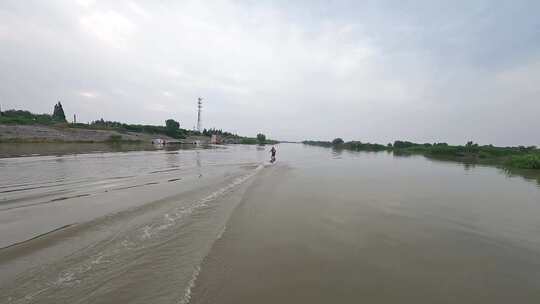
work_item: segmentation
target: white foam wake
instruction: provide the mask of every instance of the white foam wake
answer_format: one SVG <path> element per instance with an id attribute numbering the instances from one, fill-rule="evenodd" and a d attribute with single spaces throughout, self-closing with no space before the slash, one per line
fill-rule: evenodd
<path id="1" fill-rule="evenodd" d="M 160 223 L 146 226 L 141 229 L 140 239 L 142 240 L 150 238 L 162 231 L 167 229 L 173 226 L 183 218 L 191 214 L 196 210 L 200 208 L 207 207 L 209 202 L 213 201 L 232 190 L 234 188 L 238 186 L 256 174 L 264 166 L 260 165 L 254 170 L 248 174 L 239 177 L 235 179 L 230 183 L 205 197 L 186 206 L 178 207 L 171 212 L 164 215 L 163 219 Z"/>
<path id="2" fill-rule="evenodd" d="M 192 277 L 189 282 L 187 288 L 186 286 L 185 292 L 183 297 L 179 302 L 179 304 L 187 304 L 190 302 L 192 293 L 192 289 L 195 287 L 195 283 L 197 279 L 200 272 L 200 267 L 196 266 L 192 274 Z"/>
<path id="3" fill-rule="evenodd" d="M 208 206 L 208 203 L 217 199 L 221 196 L 229 192 L 255 175 L 264 166 L 260 165 L 255 169 L 247 174 L 236 178 L 228 184 L 221 188 L 198 200 L 193 202 L 187 206 L 178 207 L 167 213 L 156 223 L 144 226 L 134 236 L 125 238 L 114 247 L 98 253 L 94 255 L 89 259 L 82 263 L 64 270 L 57 274 L 54 279 L 46 283 L 37 291 L 26 295 L 23 299 L 27 301 L 35 300 L 37 296 L 51 289 L 64 288 L 72 287 L 81 283 L 82 275 L 98 268 L 102 268 L 104 264 L 114 263 L 117 257 L 127 250 L 133 250 L 145 245 L 145 241 L 157 236 L 161 233 L 170 228 L 181 223 L 183 218 L 191 214 L 196 210 Z M 200 267 L 196 266 L 191 278 L 186 287 L 183 298 L 178 303 L 189 303 L 195 282 L 200 271 Z M 218 240 L 222 236 L 225 231 L 225 227 L 218 233 Z M 10 297 L 10 301 L 15 300 Z"/>
<path id="4" fill-rule="evenodd" d="M 259 165 L 254 171 L 249 174 L 242 177 L 235 179 L 232 183 L 201 200 L 202 204 L 204 204 L 209 201 L 214 199 L 221 194 L 226 192 L 232 188 L 244 182 L 248 179 L 256 174 L 260 169 L 264 168 L 264 165 Z M 185 289 L 184 296 L 180 299 L 179 304 L 189 304 L 192 294 L 192 290 L 195 286 L 196 281 L 199 275 L 201 269 L 200 266 L 196 266 L 193 272 L 192 277 Z M 218 233 L 217 239 L 221 239 L 226 230 L 226 226 L 224 226 L 222 230 Z"/>

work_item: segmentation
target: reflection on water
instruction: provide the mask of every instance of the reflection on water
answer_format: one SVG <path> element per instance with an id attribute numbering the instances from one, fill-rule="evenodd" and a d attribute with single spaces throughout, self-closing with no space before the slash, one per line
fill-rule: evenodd
<path id="1" fill-rule="evenodd" d="M 540 173 L 536 170 L 519 169 L 513 168 L 501 168 L 503 169 L 499 169 L 506 174 L 506 176 L 510 178 L 519 176 L 528 181 L 535 182 L 537 183 L 540 188 Z"/>
<path id="2" fill-rule="evenodd" d="M 336 148 L 334 147 L 330 148 L 332 149 L 332 157 L 335 159 L 340 159 L 342 154 L 343 154 L 344 149 L 343 151 L 343 149 Z"/>
<path id="3" fill-rule="evenodd" d="M 94 153 L 141 151 L 154 151 L 158 150 L 173 151 L 184 149 L 191 149 L 198 148 L 202 149 L 207 148 L 214 148 L 211 146 L 195 146 L 190 144 L 174 145 L 156 145 L 140 143 L 54 143 L 2 143 L 0 146 L 0 158 L 11 157 L 47 155 L 62 155 L 71 154 Z"/>
<path id="4" fill-rule="evenodd" d="M 465 171 L 470 171 L 470 170 L 474 169 L 475 165 L 476 164 L 467 163 L 463 163 L 463 167 Z"/>
<path id="5" fill-rule="evenodd" d="M 201 160 L 200 151 L 196 151 L 195 154 L 196 158 L 196 162 L 197 170 L 199 178 L 200 178 L 204 175 L 202 175 L 201 167 Z"/>
<path id="6" fill-rule="evenodd" d="M 449 157 L 427 157 L 421 156 L 432 162 L 438 162 L 450 164 L 455 164 L 462 165 L 465 171 L 469 171 L 473 170 L 478 167 L 479 168 L 485 167 L 488 168 L 495 168 L 503 174 L 510 178 L 515 177 L 521 177 L 526 180 L 537 183 L 540 188 L 540 170 L 526 169 L 522 169 L 516 168 L 506 167 L 501 164 L 496 163 L 492 164 L 488 163 L 482 163 L 476 162 L 469 160 L 463 160 L 455 158 Z"/>
<path id="7" fill-rule="evenodd" d="M 399 150 L 395 150 L 391 152 L 394 157 L 411 157 L 416 155 L 410 153 L 410 152 Z"/>

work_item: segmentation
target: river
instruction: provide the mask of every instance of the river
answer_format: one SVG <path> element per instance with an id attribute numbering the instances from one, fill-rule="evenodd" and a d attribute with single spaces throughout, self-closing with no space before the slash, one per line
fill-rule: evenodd
<path id="1" fill-rule="evenodd" d="M 534 173 L 514 175 L 497 168 L 431 160 L 420 156 L 403 157 L 384 152 L 377 153 L 342 151 L 296 144 L 277 145 L 277 163 L 268 164 L 269 147 L 231 146 L 208 149 L 185 149 L 44 155 L 0 159 L 0 303 L 393 303 L 535 303 L 540 301 L 540 188 Z"/>

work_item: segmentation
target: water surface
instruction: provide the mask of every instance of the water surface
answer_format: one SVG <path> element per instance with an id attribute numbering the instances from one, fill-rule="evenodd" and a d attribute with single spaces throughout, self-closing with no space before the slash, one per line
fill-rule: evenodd
<path id="1" fill-rule="evenodd" d="M 389 153 L 378 153 L 339 151 L 317 147 L 281 145 L 280 150 L 280 164 L 260 172 L 227 225 L 227 230 L 206 258 L 194 289 L 193 303 L 507 303 L 537 303 L 540 299 L 540 189 L 536 181 L 512 176 L 497 168 L 428 160 L 422 156 L 396 157 Z"/>
<path id="2" fill-rule="evenodd" d="M 540 190 L 535 172 L 507 172 L 497 168 L 431 160 L 421 156 L 399 157 L 387 152 L 377 153 L 342 151 L 292 144 L 278 145 L 278 162 L 272 166 L 267 163 L 269 147 L 233 146 L 220 149 L 166 151 L 139 151 L 0 159 L 0 242 L 0 303 L 360 303 L 534 303 L 540 300 Z"/>

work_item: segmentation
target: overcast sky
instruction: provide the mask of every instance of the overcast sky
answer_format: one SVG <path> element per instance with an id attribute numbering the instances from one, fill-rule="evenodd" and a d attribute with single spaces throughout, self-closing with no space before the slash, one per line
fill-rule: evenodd
<path id="1" fill-rule="evenodd" d="M 320 139 L 329 140 L 339 136 L 345 139 L 384 143 L 398 139 L 426 142 L 463 143 L 470 140 L 501 145 L 540 145 L 540 1 L 267 1 L 263 0 L 237 1 L 101 1 L 97 0 L 47 1 L 1 0 L 0 5 L 0 103 L 2 109 L 13 108 L 50 113 L 59 98 L 69 119 L 76 112 L 79 121 L 85 122 L 101 118 L 132 123 L 161 124 L 170 117 L 178 120 L 185 129 L 196 125 L 196 101 L 199 96 L 204 98 L 203 127 L 216 127 L 250 136 L 262 131 L 272 138 L 286 140 Z"/>

